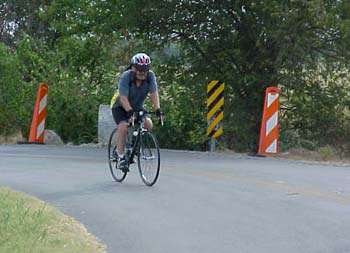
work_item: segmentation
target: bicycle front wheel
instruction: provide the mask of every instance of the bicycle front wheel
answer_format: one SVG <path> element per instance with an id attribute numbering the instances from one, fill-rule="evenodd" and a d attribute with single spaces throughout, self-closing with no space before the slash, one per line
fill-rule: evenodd
<path id="1" fill-rule="evenodd" d="M 138 156 L 138 166 L 140 174 L 142 180 L 147 186 L 151 186 L 155 184 L 159 176 L 160 166 L 160 155 L 159 146 L 153 134 L 147 131 L 141 133 L 140 138 L 140 152 Z"/>
<path id="2" fill-rule="evenodd" d="M 117 133 L 117 129 L 118 128 L 114 129 L 110 136 L 108 146 L 108 161 L 111 174 L 114 180 L 118 182 L 122 182 L 125 178 L 127 174 L 127 172 L 123 172 L 122 170 L 118 169 L 118 161 L 116 157 L 116 149 Z"/>

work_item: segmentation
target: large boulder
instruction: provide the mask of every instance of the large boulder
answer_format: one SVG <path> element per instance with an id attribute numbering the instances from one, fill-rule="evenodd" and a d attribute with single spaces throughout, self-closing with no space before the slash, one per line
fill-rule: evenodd
<path id="1" fill-rule="evenodd" d="M 98 120 L 98 140 L 99 144 L 106 145 L 108 144 L 109 138 L 112 131 L 116 128 L 116 124 L 113 119 L 112 113 L 109 105 L 100 105 L 99 109 Z"/>
<path id="2" fill-rule="evenodd" d="M 44 143 L 48 145 L 62 145 L 64 144 L 60 136 L 52 130 L 45 130 L 44 133 Z"/>

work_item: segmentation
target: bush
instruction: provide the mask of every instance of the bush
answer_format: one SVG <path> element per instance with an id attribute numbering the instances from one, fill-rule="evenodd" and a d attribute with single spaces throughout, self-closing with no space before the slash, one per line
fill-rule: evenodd
<path id="1" fill-rule="evenodd" d="M 5 45 L 0 43 L 0 135 L 8 135 L 13 133 L 17 131 L 20 126 L 19 118 L 22 111 L 17 110 L 21 107 L 22 99 L 22 83 L 20 79 L 20 74 L 18 71 L 19 63 L 18 59 L 15 54 L 10 51 Z"/>
<path id="2" fill-rule="evenodd" d="M 312 151 L 315 151 L 317 149 L 317 145 L 314 141 L 301 139 L 300 142 L 300 146 L 305 149 Z"/>
<path id="3" fill-rule="evenodd" d="M 332 159 L 336 155 L 336 151 L 331 146 L 327 145 L 328 146 L 320 147 L 318 151 L 321 156 L 322 159 L 324 160 L 328 160 Z"/>

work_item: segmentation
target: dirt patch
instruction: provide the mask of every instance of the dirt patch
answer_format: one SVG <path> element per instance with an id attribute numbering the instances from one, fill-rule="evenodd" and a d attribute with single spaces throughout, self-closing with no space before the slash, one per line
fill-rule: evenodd
<path id="1" fill-rule="evenodd" d="M 323 148 L 317 151 L 312 151 L 304 149 L 292 149 L 287 152 L 285 152 L 281 153 L 274 157 L 293 160 L 295 160 L 312 161 L 330 164 L 346 165 L 350 165 L 350 158 L 346 157 L 342 157 L 333 150 L 328 148 Z"/>
<path id="2" fill-rule="evenodd" d="M 350 157 L 343 157 L 333 149 L 328 146 L 321 148 L 317 151 L 312 151 L 305 149 L 300 148 L 298 149 L 292 149 L 286 152 L 282 152 L 276 155 L 272 155 L 268 157 L 270 157 L 279 159 L 283 159 L 299 161 L 303 161 L 312 163 L 325 164 L 335 165 L 342 166 L 350 166 Z M 232 150 L 226 149 L 224 150 L 219 150 L 215 152 L 216 154 L 231 155 L 256 156 L 256 153 L 238 153 Z"/>

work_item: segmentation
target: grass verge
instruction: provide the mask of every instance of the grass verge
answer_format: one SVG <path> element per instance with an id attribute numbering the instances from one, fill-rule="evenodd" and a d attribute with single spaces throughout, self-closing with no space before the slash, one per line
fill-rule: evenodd
<path id="1" fill-rule="evenodd" d="M 4 187 L 0 187 L 0 253 L 42 253 L 46 252 L 55 253 L 96 253 L 105 252 L 105 246 L 98 241 L 94 236 L 88 233 L 84 226 L 79 223 L 72 218 L 65 215 L 56 209 L 35 198 L 19 192 L 16 192 Z"/>
<path id="2" fill-rule="evenodd" d="M 300 148 L 298 149 L 292 149 L 287 152 L 283 152 L 277 155 L 277 157 L 282 158 L 284 158 L 294 160 L 302 160 L 309 161 L 322 162 L 326 162 L 332 164 L 344 164 L 342 165 L 350 164 L 350 158 L 348 157 L 342 157 L 338 154 L 337 154 L 335 150 L 328 146 L 326 146 L 321 148 L 316 151 L 312 151 L 305 149 Z"/>

